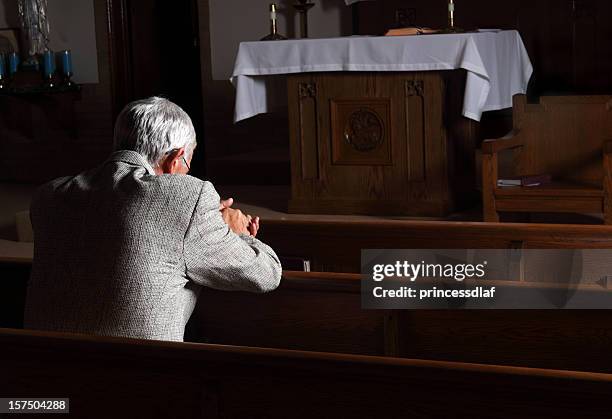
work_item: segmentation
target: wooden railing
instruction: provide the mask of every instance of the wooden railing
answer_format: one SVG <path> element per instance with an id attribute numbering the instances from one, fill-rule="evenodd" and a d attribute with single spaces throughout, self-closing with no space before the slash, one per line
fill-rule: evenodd
<path id="1" fill-rule="evenodd" d="M 539 248 L 612 248 L 612 226 L 477 223 L 465 222 L 379 221 L 368 222 L 344 221 L 291 221 L 269 220 L 263 222 L 260 235 L 263 240 L 274 248 L 280 255 L 301 257 L 310 260 L 313 271 L 330 272 L 360 272 L 361 249 L 452 249 L 457 248 L 476 249 Z"/>
<path id="2" fill-rule="evenodd" d="M 242 347 L 151 341 L 6 329 L 0 329 L 0 358 L 3 364 L 0 394 L 4 397 L 57 397 L 70 398 L 70 417 L 97 418 L 120 417 L 197 417 L 210 418 L 247 417 L 251 418 L 374 417 L 603 417 L 609 413 L 609 396 L 612 392 L 612 375 L 608 374 L 486 365 Z"/>

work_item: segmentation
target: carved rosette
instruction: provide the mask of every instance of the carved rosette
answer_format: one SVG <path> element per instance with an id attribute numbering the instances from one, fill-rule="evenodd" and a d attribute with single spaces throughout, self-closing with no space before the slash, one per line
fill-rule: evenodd
<path id="1" fill-rule="evenodd" d="M 298 94 L 300 99 L 307 98 L 312 98 L 316 97 L 316 84 L 314 83 L 299 83 L 298 90 L 299 90 Z"/>
<path id="2" fill-rule="evenodd" d="M 362 152 L 368 152 L 374 150 L 382 144 L 384 139 L 384 126 L 382 120 L 374 110 L 366 108 L 362 108 L 350 114 L 347 120 L 344 132 L 345 140 L 356 150 Z"/>
<path id="3" fill-rule="evenodd" d="M 406 90 L 406 96 L 418 96 L 423 97 L 424 95 L 424 84 L 422 80 L 410 80 L 412 81 L 407 81 L 405 86 Z"/>

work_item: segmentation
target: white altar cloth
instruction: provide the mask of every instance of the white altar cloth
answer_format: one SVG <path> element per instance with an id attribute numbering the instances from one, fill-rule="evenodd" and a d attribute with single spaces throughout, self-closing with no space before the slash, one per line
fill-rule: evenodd
<path id="1" fill-rule="evenodd" d="M 282 92 L 275 92 L 273 75 L 309 72 L 352 71 L 426 71 L 464 69 L 468 71 L 464 98 L 463 115 L 468 118 L 479 121 L 483 112 L 511 107 L 513 95 L 526 92 L 533 68 L 519 33 L 512 31 L 389 37 L 371 37 L 367 36 L 258 42 L 241 42 L 231 81 L 236 89 L 234 121 L 239 121 L 271 110 L 274 104 L 287 99 L 278 97 Z"/>

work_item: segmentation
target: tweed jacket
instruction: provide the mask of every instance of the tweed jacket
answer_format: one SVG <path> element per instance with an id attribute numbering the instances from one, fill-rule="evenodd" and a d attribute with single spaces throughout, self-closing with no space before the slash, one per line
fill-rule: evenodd
<path id="1" fill-rule="evenodd" d="M 59 178 L 41 187 L 35 195 L 31 204 L 31 217 L 34 233 L 34 259 L 26 300 L 25 324 L 27 328 L 162 340 L 182 341 L 186 324 L 193 311 L 200 289 L 204 286 L 216 289 L 267 292 L 278 287 L 282 271 L 278 257 L 270 247 L 250 235 L 235 235 L 223 221 L 219 208 L 220 198 L 211 183 L 186 175 L 156 175 L 146 160 L 138 152 L 117 151 L 101 166 L 73 177 Z"/>

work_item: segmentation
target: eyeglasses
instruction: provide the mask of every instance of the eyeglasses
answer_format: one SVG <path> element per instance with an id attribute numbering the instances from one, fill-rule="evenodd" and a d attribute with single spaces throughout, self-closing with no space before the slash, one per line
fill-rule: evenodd
<path id="1" fill-rule="evenodd" d="M 183 154 L 182 159 L 189 172 L 191 170 L 190 166 L 188 162 L 185 157 L 185 155 L 184 156 Z M 166 155 L 168 155 L 181 149 L 176 148 L 167 152 Z"/>
<path id="2" fill-rule="evenodd" d="M 183 161 L 185 164 L 188 170 L 189 172 L 190 170 L 190 166 L 186 159 L 184 155 L 182 157 Z"/>

